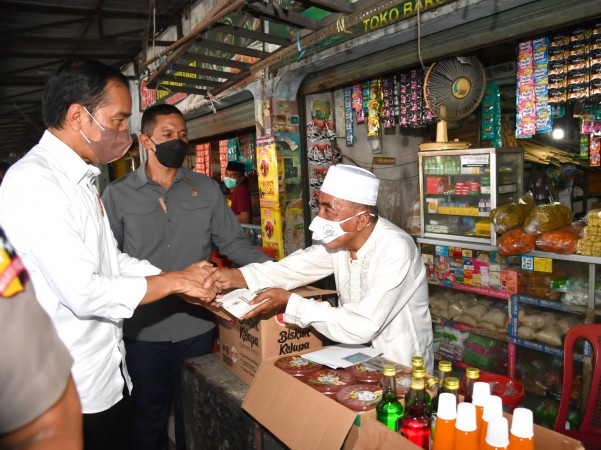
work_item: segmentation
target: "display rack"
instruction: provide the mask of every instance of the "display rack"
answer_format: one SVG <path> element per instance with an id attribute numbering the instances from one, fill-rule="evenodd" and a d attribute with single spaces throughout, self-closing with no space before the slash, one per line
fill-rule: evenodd
<path id="1" fill-rule="evenodd" d="M 489 217 L 490 211 L 498 205 L 517 200 L 522 194 L 523 152 L 522 148 L 482 148 L 475 149 L 430 151 L 418 153 L 419 165 L 422 237 L 431 237 L 443 239 L 457 239 L 462 241 L 495 244 L 496 236 L 491 230 Z"/>
<path id="2" fill-rule="evenodd" d="M 521 307 L 534 307 L 569 314 L 579 315 L 584 317 L 583 323 L 593 323 L 601 314 L 601 308 L 595 308 L 595 284 L 597 265 L 601 264 L 601 258 L 577 255 L 565 255 L 536 251 L 517 257 L 521 264 L 521 270 L 530 270 L 535 267 L 545 267 L 551 272 L 555 260 L 583 263 L 588 265 L 588 281 L 589 291 L 587 306 L 578 306 L 566 305 L 560 302 L 509 292 L 505 290 L 459 283 L 446 280 L 429 279 L 428 283 L 434 286 L 475 293 L 496 299 L 507 300 L 508 308 L 508 334 L 504 335 L 442 318 L 433 317 L 433 323 L 466 331 L 507 342 L 508 368 L 506 375 L 516 378 L 516 346 L 531 349 L 542 353 L 559 357 L 563 357 L 563 348 L 538 342 L 518 338 L 518 313 Z M 434 246 L 436 254 L 444 255 L 448 247 L 475 250 L 483 252 L 496 252 L 497 248 L 491 245 L 468 242 L 459 243 L 451 239 L 418 238 L 417 242 L 423 250 L 422 245 Z M 592 349 L 589 343 L 585 341 L 581 355 L 575 355 L 575 360 L 580 361 L 590 360 Z M 538 395 L 542 392 L 540 387 L 526 382 L 524 385 L 527 391 Z M 461 367 L 460 361 L 455 361 L 455 367 Z M 424 261 L 428 263 L 428 258 L 424 257 Z M 534 387 L 531 391 L 528 386 Z"/>

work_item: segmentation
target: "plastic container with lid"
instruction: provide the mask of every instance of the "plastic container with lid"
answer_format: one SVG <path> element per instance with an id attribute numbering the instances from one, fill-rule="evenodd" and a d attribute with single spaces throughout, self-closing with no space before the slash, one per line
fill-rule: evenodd
<path id="1" fill-rule="evenodd" d="M 356 383 L 361 384 L 373 384 L 380 385 L 381 380 L 383 376 L 381 372 L 376 370 L 370 370 L 366 368 L 363 364 L 358 364 L 344 369 L 352 375 Z"/>
<path id="2" fill-rule="evenodd" d="M 275 366 L 284 371 L 294 376 L 304 376 L 309 375 L 318 370 L 324 367 L 320 364 L 316 364 L 299 356 L 286 356 L 281 358 L 280 358 L 275 362 Z"/>
<path id="3" fill-rule="evenodd" d="M 381 400 L 382 396 L 382 387 L 374 384 L 357 384 L 355 385 L 347 386 L 339 390 L 336 394 L 336 400 L 340 403 L 352 410 L 357 411 L 365 411 L 375 409 L 377 405 Z"/>
<path id="4" fill-rule="evenodd" d="M 339 370 L 326 368 L 322 368 L 315 371 L 310 374 L 303 377 L 302 381 L 318 391 L 333 396 L 337 392 L 346 386 L 354 385 L 354 380 L 351 374 L 343 370 Z"/>

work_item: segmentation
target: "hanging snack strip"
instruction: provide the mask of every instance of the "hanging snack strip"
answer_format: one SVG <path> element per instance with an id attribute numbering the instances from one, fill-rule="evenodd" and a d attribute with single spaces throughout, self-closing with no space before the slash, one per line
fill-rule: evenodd
<path id="1" fill-rule="evenodd" d="M 553 104 L 567 101 L 567 61 L 569 38 L 563 34 L 559 34 L 552 37 L 550 41 L 549 56 L 549 66 L 548 70 L 549 76 L 549 102 Z"/>
<path id="2" fill-rule="evenodd" d="M 549 60 L 548 53 L 549 43 L 548 38 L 545 37 L 533 40 L 533 70 L 535 97 L 536 125 L 536 130 L 537 134 L 552 133 L 552 122 L 551 107 L 549 103 L 548 86 L 548 64 Z"/>
<path id="3" fill-rule="evenodd" d="M 536 122 L 535 99 L 534 85 L 533 64 L 533 50 L 532 41 L 518 43 L 518 61 L 517 84 L 516 109 L 517 109 L 516 126 L 516 138 L 531 138 L 536 131 Z"/>
<path id="4" fill-rule="evenodd" d="M 363 82 L 362 83 L 362 105 L 364 116 L 367 117 L 368 113 L 368 105 L 370 97 L 369 98 L 370 83 L 369 81 L 365 81 Z"/>
<path id="5" fill-rule="evenodd" d="M 355 112 L 355 117 L 357 124 L 362 124 L 365 120 L 365 114 L 363 108 L 363 93 L 361 85 L 357 84 L 352 87 L 352 108 Z"/>
<path id="6" fill-rule="evenodd" d="M 590 43 L 590 93 L 591 97 L 596 96 L 601 96 L 601 22 L 593 25 Z"/>
<path id="7" fill-rule="evenodd" d="M 195 171 L 206 175 L 212 177 L 211 156 L 211 143 L 204 143 L 202 144 L 196 144 L 196 158 Z"/>
<path id="8" fill-rule="evenodd" d="M 378 137 L 380 128 L 380 117 L 382 109 L 382 83 L 381 79 L 371 80 L 369 90 L 368 111 L 367 126 L 368 130 L 367 137 Z"/>
<path id="9" fill-rule="evenodd" d="M 383 79 L 383 106 L 384 128 L 390 129 L 395 127 L 397 123 L 397 117 L 395 113 L 395 109 L 398 109 L 398 97 L 395 93 L 396 81 L 396 76 L 392 76 Z M 396 108 L 395 105 L 395 100 L 396 102 Z"/>
<path id="10" fill-rule="evenodd" d="M 590 77 L 589 67 L 590 41 L 591 30 L 588 28 L 578 28 L 573 30 L 570 37 L 568 62 L 567 81 L 567 100 L 576 100 L 588 98 L 590 93 L 589 87 Z"/>
<path id="11" fill-rule="evenodd" d="M 221 171 L 221 180 L 222 182 L 225 177 L 225 170 L 227 166 L 227 153 L 228 147 L 227 149 L 228 140 L 226 139 L 222 139 L 219 143 L 219 168 Z"/>
<path id="12" fill-rule="evenodd" d="M 482 127 L 481 132 L 483 140 L 488 140 L 493 147 L 502 147 L 502 132 L 501 115 L 500 92 L 499 85 L 493 81 L 492 81 L 487 84 L 482 105 Z"/>
<path id="13" fill-rule="evenodd" d="M 353 89 L 350 87 L 345 87 L 344 90 L 344 106 L 345 120 L 346 142 L 346 146 L 354 146 L 354 131 L 353 108 L 352 97 L 353 93 Z"/>

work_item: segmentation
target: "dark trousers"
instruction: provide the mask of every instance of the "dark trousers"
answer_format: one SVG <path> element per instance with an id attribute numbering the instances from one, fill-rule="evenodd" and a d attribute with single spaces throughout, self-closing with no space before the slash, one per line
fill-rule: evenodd
<path id="1" fill-rule="evenodd" d="M 107 410 L 98 413 L 88 414 L 83 414 L 83 423 L 84 445 L 84 450 L 131 450 L 132 446 L 131 433 L 131 400 L 125 386 L 124 391 L 124 398 Z"/>
<path id="2" fill-rule="evenodd" d="M 134 450 L 168 450 L 168 420 L 172 403 L 175 411 L 175 424 L 176 446 L 178 450 L 185 449 L 185 435 L 182 399 L 182 364 L 185 359 L 210 353 L 212 349 L 214 331 L 179 342 L 157 342 L 125 340 L 127 367 L 133 383 L 132 399 L 133 409 L 133 434 Z"/>

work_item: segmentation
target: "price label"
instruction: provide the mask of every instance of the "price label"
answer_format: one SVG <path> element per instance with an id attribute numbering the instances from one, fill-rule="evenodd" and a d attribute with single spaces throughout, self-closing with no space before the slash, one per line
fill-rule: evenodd
<path id="1" fill-rule="evenodd" d="M 535 257 L 534 260 L 534 270 L 536 271 L 543 272 L 552 273 L 552 259 L 546 258 Z"/>
<path id="2" fill-rule="evenodd" d="M 534 257 L 528 256 L 522 256 L 521 259 L 521 266 L 522 270 L 526 270 L 530 271 L 534 270 Z"/>

